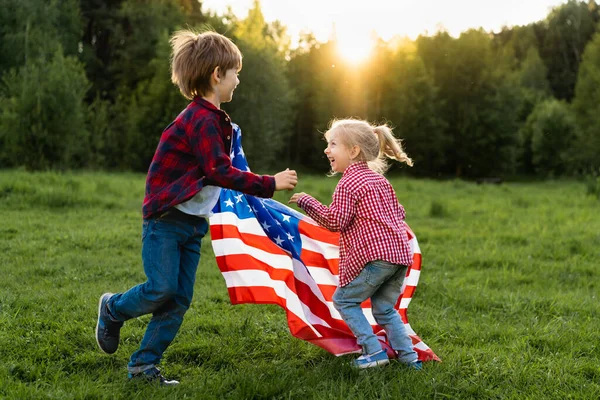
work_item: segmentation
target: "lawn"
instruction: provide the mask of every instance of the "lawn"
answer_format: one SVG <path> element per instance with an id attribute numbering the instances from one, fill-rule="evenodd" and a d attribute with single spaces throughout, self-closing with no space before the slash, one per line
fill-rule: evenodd
<path id="1" fill-rule="evenodd" d="M 145 279 L 141 265 L 141 207 L 145 177 L 141 174 L 73 173 L 33 173 L 0 170 L 0 398 L 15 399 L 174 398 L 291 399 L 460 398 L 483 399 L 600 399 L 600 200 L 587 194 L 584 183 L 568 181 L 482 185 L 461 181 L 433 181 L 396 177 L 390 178 L 407 212 L 407 221 L 416 234 L 423 254 L 423 268 L 419 286 L 408 311 L 412 327 L 443 361 L 426 363 L 423 371 L 410 371 L 396 364 L 376 370 L 355 371 L 348 365 L 353 356 L 336 357 L 290 335 L 282 308 L 268 305 L 231 305 L 207 236 L 204 241 L 193 302 L 178 336 L 164 356 L 163 373 L 182 382 L 176 389 L 128 383 L 126 376 L 126 362 L 141 340 L 148 316 L 128 321 L 123 329 L 121 346 L 114 356 L 101 353 L 94 340 L 98 296 L 107 291 L 123 291 Z M 298 188 L 328 203 L 337 179 L 323 176 L 301 176 Z M 286 202 L 291 194 L 278 192 L 276 198 Z"/>

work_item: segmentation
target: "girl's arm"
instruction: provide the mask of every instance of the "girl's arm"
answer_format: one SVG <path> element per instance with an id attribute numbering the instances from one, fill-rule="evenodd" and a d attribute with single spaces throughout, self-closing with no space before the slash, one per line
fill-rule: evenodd
<path id="1" fill-rule="evenodd" d="M 310 195 L 304 194 L 297 199 L 297 205 L 301 208 L 320 225 L 331 231 L 341 231 L 346 229 L 352 221 L 354 217 L 356 208 L 356 202 L 351 193 L 343 187 L 337 187 L 333 197 L 333 201 L 329 207 L 322 204 Z"/>

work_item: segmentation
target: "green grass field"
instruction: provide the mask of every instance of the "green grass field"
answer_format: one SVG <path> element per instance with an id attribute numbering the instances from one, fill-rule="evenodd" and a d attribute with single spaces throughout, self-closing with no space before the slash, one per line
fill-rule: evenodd
<path id="1" fill-rule="evenodd" d="M 114 356 L 101 353 L 94 340 L 98 296 L 106 291 L 122 291 L 144 280 L 141 264 L 141 207 L 145 176 L 140 174 L 73 173 L 69 174 L 0 171 L 0 398 L 15 399 L 128 398 L 140 399 L 169 398 L 295 399 L 456 398 L 487 399 L 600 399 L 600 200 L 587 194 L 583 182 L 510 183 L 480 186 L 462 181 L 439 182 L 401 178 L 391 179 L 407 212 L 407 221 L 417 235 L 424 258 L 420 283 L 408 313 L 412 327 L 443 361 L 426 363 L 423 372 L 409 371 L 398 365 L 358 372 L 348 365 L 353 356 L 337 357 L 289 335 L 283 309 L 276 306 L 256 305 L 231 306 L 223 279 L 215 263 L 209 238 L 204 239 L 193 304 L 175 341 L 165 354 L 162 368 L 166 375 L 182 381 L 177 389 L 127 383 L 126 362 L 141 340 L 148 317 L 128 321 L 123 329 L 121 347 Z M 298 188 L 328 203 L 337 179 L 317 176 L 301 176 Z M 287 202 L 290 193 L 277 193 L 276 199 Z"/>

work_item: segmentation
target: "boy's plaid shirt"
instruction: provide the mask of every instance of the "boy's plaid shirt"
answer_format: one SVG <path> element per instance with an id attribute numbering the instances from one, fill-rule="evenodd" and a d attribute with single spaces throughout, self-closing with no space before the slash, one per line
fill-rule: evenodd
<path id="1" fill-rule="evenodd" d="M 328 208 L 308 194 L 299 198 L 297 204 L 320 225 L 332 231 L 340 231 L 339 286 L 343 287 L 356 278 L 368 262 L 378 260 L 409 266 L 413 263 L 413 252 L 410 246 L 406 229 L 404 208 L 398 201 L 392 186 L 385 177 L 371 170 L 366 162 L 356 162 L 347 167 L 334 192 L 332 204 Z"/>
<path id="2" fill-rule="evenodd" d="M 196 97 L 163 132 L 149 169 L 146 181 L 146 190 L 142 209 L 144 218 L 150 217 L 154 214 L 164 211 L 191 198 L 207 185 L 225 187 L 261 197 L 272 197 L 275 189 L 275 180 L 273 176 L 255 174 L 232 167 L 230 156 L 232 128 L 230 119 L 226 113 L 200 97 Z"/>

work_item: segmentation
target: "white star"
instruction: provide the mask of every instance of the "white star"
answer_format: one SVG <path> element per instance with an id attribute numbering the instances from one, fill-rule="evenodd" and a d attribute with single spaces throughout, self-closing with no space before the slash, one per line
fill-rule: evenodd
<path id="1" fill-rule="evenodd" d="M 242 201 L 243 194 L 239 194 L 238 196 L 234 196 L 236 199 L 236 204 Z"/>
<path id="2" fill-rule="evenodd" d="M 230 199 L 227 199 L 225 202 L 226 206 L 231 207 L 233 208 L 234 204 Z"/>
<path id="3" fill-rule="evenodd" d="M 268 230 L 271 226 L 267 224 L 266 220 L 262 225 L 264 230 L 267 231 L 268 231 Z"/>
<path id="4" fill-rule="evenodd" d="M 277 244 L 277 245 L 282 246 L 280 245 L 284 242 L 283 241 L 278 235 L 275 239 L 275 240 Z"/>
<path id="5" fill-rule="evenodd" d="M 283 222 L 290 222 L 290 216 L 288 215 L 282 214 Z"/>
<path id="6" fill-rule="evenodd" d="M 276 220 L 277 221 L 275 221 L 278 226 L 281 226 L 281 223 L 280 222 Z"/>
<path id="7" fill-rule="evenodd" d="M 285 234 L 287 235 L 288 239 L 289 240 L 293 242 L 294 236 L 293 236 L 289 233 Z"/>
<path id="8" fill-rule="evenodd" d="M 252 206 L 251 208 L 254 213 L 255 213 L 259 212 Z"/>
<path id="9" fill-rule="evenodd" d="M 249 211 L 252 211 L 252 207 L 248 204 L 247 206 L 249 209 Z"/>
<path id="10" fill-rule="evenodd" d="M 243 156 L 241 157 L 245 157 L 245 154 L 242 148 L 240 146 L 239 152 L 236 154 Z"/>
<path id="11" fill-rule="evenodd" d="M 232 161 L 235 157 L 235 153 L 232 151 L 230 154 L 230 158 Z"/>

